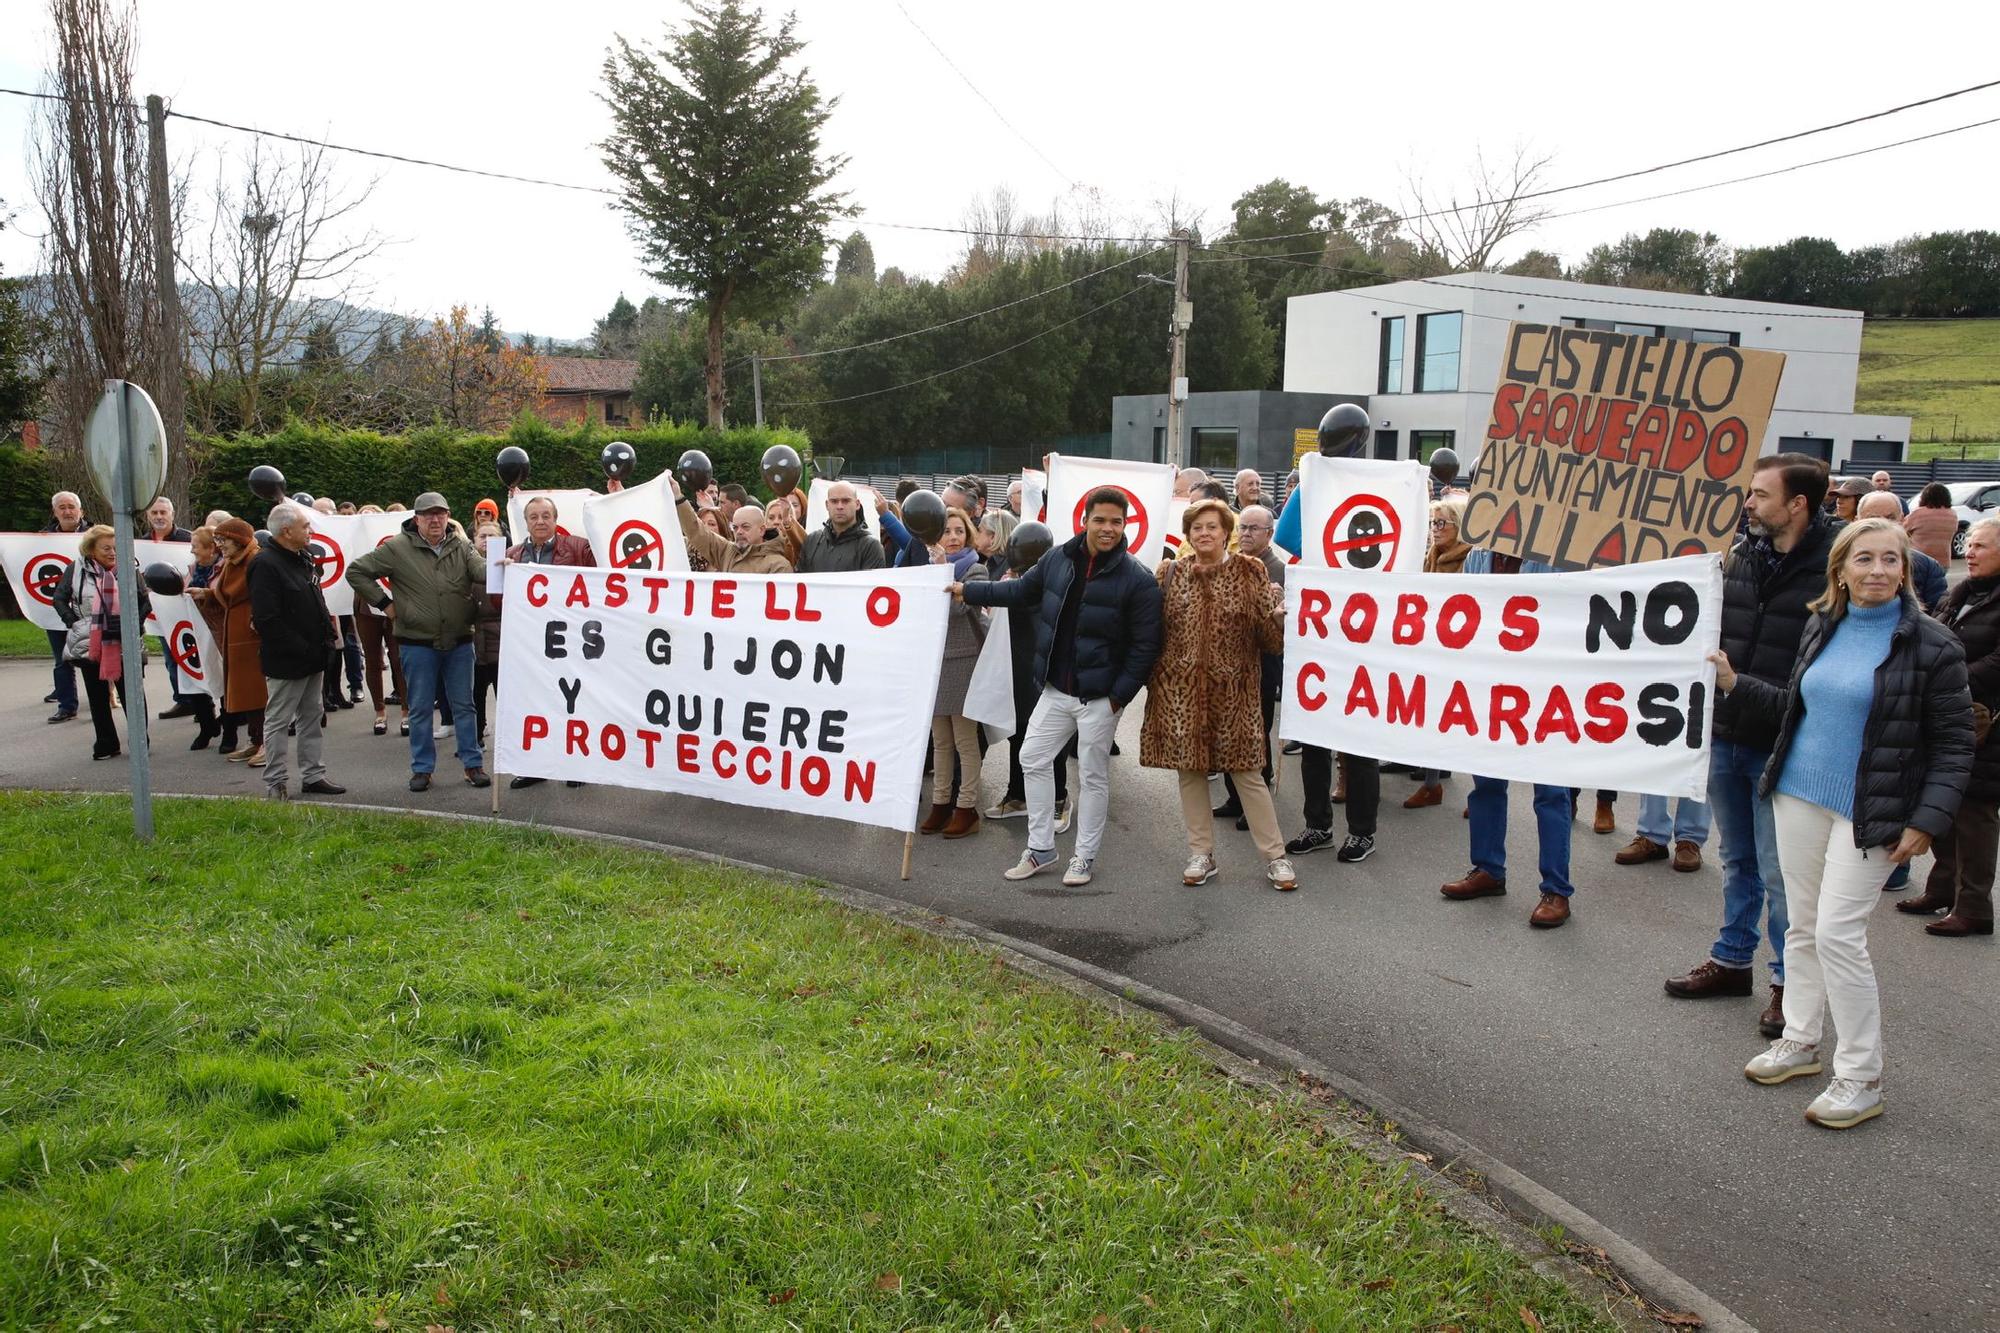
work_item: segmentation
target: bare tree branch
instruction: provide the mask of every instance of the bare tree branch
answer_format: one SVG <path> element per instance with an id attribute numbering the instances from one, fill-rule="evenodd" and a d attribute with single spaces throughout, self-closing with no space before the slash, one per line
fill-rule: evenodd
<path id="1" fill-rule="evenodd" d="M 1441 195 L 1430 189 L 1415 166 L 1405 171 L 1408 200 L 1404 227 L 1417 246 L 1416 264 L 1435 273 L 1485 270 L 1492 266 L 1496 251 L 1509 239 L 1535 228 L 1548 211 L 1518 197 L 1536 190 L 1553 160 L 1553 154 L 1536 155 L 1524 145 L 1517 145 L 1508 161 L 1490 164 L 1483 150 L 1476 152 L 1465 190 L 1453 188 Z M 1431 276 L 1420 271 L 1403 276 Z"/>

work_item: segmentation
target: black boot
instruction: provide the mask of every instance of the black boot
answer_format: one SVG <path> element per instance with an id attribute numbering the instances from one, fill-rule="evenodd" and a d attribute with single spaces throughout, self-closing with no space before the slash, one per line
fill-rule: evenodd
<path id="1" fill-rule="evenodd" d="M 216 716 L 216 712 L 213 700 L 204 697 L 197 700 L 192 709 L 198 722 L 199 732 L 189 749 L 196 751 L 205 750 L 222 730 Z"/>

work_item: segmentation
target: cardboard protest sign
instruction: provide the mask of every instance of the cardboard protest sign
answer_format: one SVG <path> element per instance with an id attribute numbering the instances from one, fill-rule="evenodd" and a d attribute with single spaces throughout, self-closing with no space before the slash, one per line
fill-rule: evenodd
<path id="1" fill-rule="evenodd" d="M 908 831 L 916 825 L 950 603 L 948 566 L 906 570 L 887 583 L 875 573 L 798 576 L 656 573 L 518 565 L 508 567 L 495 734 L 495 772 L 668 791 L 772 810 L 801 812 Z"/>
<path id="2" fill-rule="evenodd" d="M 1299 565 L 1287 570 L 1283 737 L 1345 752 L 1500 778 L 1705 799 L 1715 670 L 1707 658 L 1719 641 L 1722 589 L 1719 557 L 1695 556 L 1581 573 L 1514 575 L 1365 574 Z"/>
<path id="3" fill-rule="evenodd" d="M 1051 455 L 1045 519 L 1059 545 L 1082 532 L 1088 496 L 1099 487 L 1110 486 L 1124 491 L 1128 501 L 1126 540 L 1130 554 L 1149 568 L 1156 566 L 1166 552 L 1167 513 L 1173 490 L 1173 469 L 1167 465 L 1120 460 Z"/>
<path id="4" fill-rule="evenodd" d="M 308 525 L 313 533 L 306 550 L 313 562 L 330 615 L 346 616 L 354 613 L 355 595 L 345 576 L 350 564 L 402 530 L 402 525 L 410 517 L 406 512 L 347 515 L 328 515 L 308 510 Z"/>
<path id="5" fill-rule="evenodd" d="M 526 540 L 525 504 L 531 499 L 548 498 L 557 505 L 557 531 L 564 535 L 584 535 L 584 509 L 586 501 L 597 496 L 596 492 L 586 489 L 545 489 L 541 490 L 524 490 L 509 496 L 507 503 L 507 524 L 511 544 L 517 545 Z"/>
<path id="6" fill-rule="evenodd" d="M 1325 457 L 1315 451 L 1301 460 L 1301 563 L 1361 572 L 1421 573 L 1429 541 L 1429 494 L 1426 469 L 1417 462 Z"/>
<path id="7" fill-rule="evenodd" d="M 61 631 L 64 627 L 54 608 L 54 596 L 64 574 L 78 556 L 81 535 L 73 533 L 23 534 L 0 534 L 0 565 L 4 565 L 8 582 L 25 618 L 44 630 Z"/>
<path id="8" fill-rule="evenodd" d="M 145 632 L 160 637 L 180 676 L 180 694 L 192 694 L 197 687 L 219 702 L 223 698 L 222 659 L 206 623 L 191 598 L 184 595 L 166 595 L 149 591 L 151 613 L 145 623 Z"/>
<path id="9" fill-rule="evenodd" d="M 1784 365 L 1783 353 L 1655 336 L 1516 322 L 1511 327 L 1493 408 L 1470 491 L 1462 532 L 1469 543 L 1564 569 L 1584 569 L 1704 553 L 1724 554 L 1733 542 Z"/>
<path id="10" fill-rule="evenodd" d="M 819 531 L 828 521 L 826 496 L 834 483 L 821 478 L 814 478 L 811 483 L 807 499 L 806 518 L 803 526 L 808 534 Z M 854 487 L 858 497 L 857 516 L 865 531 L 880 538 L 879 521 L 874 509 L 875 490 L 862 483 L 851 483 Z"/>
<path id="11" fill-rule="evenodd" d="M 608 568 L 687 571 L 690 567 L 685 538 L 680 527 L 668 473 L 608 495 L 588 494 L 582 505 L 583 533 L 599 565 Z"/>

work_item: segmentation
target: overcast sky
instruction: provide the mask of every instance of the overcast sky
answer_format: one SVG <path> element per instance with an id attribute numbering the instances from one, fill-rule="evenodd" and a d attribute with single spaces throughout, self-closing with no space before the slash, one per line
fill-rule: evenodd
<path id="1" fill-rule="evenodd" d="M 1219 233 L 1239 192 L 1276 175 L 1338 198 L 1362 194 L 1405 205 L 1410 167 L 1440 185 L 1461 178 L 1476 149 L 1506 156 L 1518 142 L 1553 156 L 1550 183 L 1581 181 L 1824 124 L 2000 77 L 2000 18 L 1990 0 L 1862 5 L 1770 1 L 1717 8 L 1571 4 L 1130 3 L 1124 0 L 1019 0 L 1003 6 L 898 0 L 807 0 L 796 7 L 808 63 L 824 94 L 837 97 L 826 146 L 851 158 L 842 177 L 880 264 L 934 277 L 954 262 L 964 238 L 889 228 L 886 223 L 960 225 L 969 200 L 1004 184 L 1035 212 L 1080 188 L 1097 191 L 1113 214 L 1154 231 L 1170 197 Z M 679 10 L 667 4 L 588 0 L 534 7 L 357 0 L 331 7 L 216 0 L 143 0 L 136 88 L 198 115 L 443 161 L 591 185 L 608 184 L 594 147 L 608 126 L 595 90 L 612 33 L 653 42 Z M 655 289 L 605 198 L 342 156 L 335 165 L 350 186 L 376 181 L 365 222 L 392 240 L 366 274 L 375 304 L 411 313 L 490 305 L 510 331 L 580 338 L 621 290 L 636 301 Z M 1521 242 L 1577 259 L 1595 242 L 1658 226 L 1709 228 L 1739 247 L 1813 233 L 1853 246 L 1935 229 L 2000 227 L 2000 124 L 1756 182 L 1552 220 Z M 1554 211 L 1614 204 L 2000 116 L 2000 88 L 1788 144 L 1554 198 Z M 41 223 L 26 171 L 33 102 L 0 95 L 0 197 L 18 216 L 0 239 L 0 270 L 31 272 Z M 35 0 L 0 4 L 0 86 L 39 88 L 48 46 L 46 8 Z M 246 136 L 170 120 L 171 152 L 210 182 L 222 157 L 248 148 Z M 1005 124 L 928 43 L 916 23 L 998 109 Z"/>

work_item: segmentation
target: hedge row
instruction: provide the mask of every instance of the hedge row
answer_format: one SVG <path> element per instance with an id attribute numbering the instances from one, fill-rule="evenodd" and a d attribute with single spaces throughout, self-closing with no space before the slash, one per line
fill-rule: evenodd
<path id="1" fill-rule="evenodd" d="M 45 452 L 25 450 L 19 442 L 0 443 L 0 531 L 38 531 L 50 521 L 50 498 L 58 488 L 54 470 Z"/>

